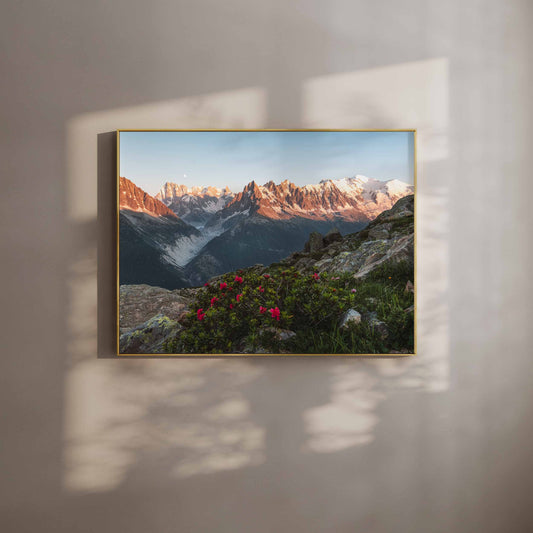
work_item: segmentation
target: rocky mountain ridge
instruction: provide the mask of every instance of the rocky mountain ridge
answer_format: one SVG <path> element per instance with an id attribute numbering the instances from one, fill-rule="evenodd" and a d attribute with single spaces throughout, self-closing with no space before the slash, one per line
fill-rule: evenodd
<path id="1" fill-rule="evenodd" d="M 414 260 L 414 194 L 401 199 L 390 209 L 383 212 L 362 231 L 342 237 L 339 232 L 332 231 L 324 237 L 316 233 L 312 233 L 303 252 L 297 252 L 280 262 L 281 265 L 292 266 L 304 272 L 332 272 L 341 273 L 348 272 L 353 273 L 353 278 L 363 278 L 380 266 L 388 262 L 408 262 L 412 264 Z"/>
<path id="2" fill-rule="evenodd" d="M 235 195 L 217 215 L 216 219 L 225 219 L 244 212 L 263 216 L 273 220 L 285 220 L 293 218 L 305 218 L 315 220 L 369 221 L 381 212 L 392 207 L 397 200 L 413 192 L 414 187 L 399 180 L 382 181 L 358 175 L 354 177 L 335 180 L 323 180 L 317 184 L 298 186 L 288 180 L 275 184 L 272 180 L 261 186 L 252 181 L 244 187 L 243 191 Z"/>
<path id="3" fill-rule="evenodd" d="M 382 181 L 359 176 L 337 180 L 324 180 L 317 184 L 300 187 L 286 180 L 278 185 L 271 181 L 261 186 L 252 181 L 236 196 L 227 188 L 221 189 L 205 187 L 189 188 L 183 185 L 167 183 L 159 194 L 169 205 L 149 195 L 126 178 L 121 178 L 120 200 L 121 214 L 121 249 L 128 250 L 126 256 L 136 259 L 121 263 L 121 273 L 129 272 L 125 278 L 131 283 L 141 282 L 170 289 L 201 284 L 213 276 L 239 268 L 245 268 L 256 263 L 271 264 L 302 248 L 310 233 L 317 232 L 326 233 L 336 226 L 343 235 L 359 231 L 380 212 L 387 209 L 398 199 L 410 193 L 413 187 L 398 180 Z M 173 283 L 173 268 L 179 283 Z M 134 243 L 141 246 L 136 251 Z"/>
<path id="4" fill-rule="evenodd" d="M 166 216 L 172 218 L 178 218 L 176 214 L 159 200 L 153 197 L 136 185 L 130 180 L 124 177 L 120 177 L 119 188 L 119 206 L 121 210 L 127 210 L 145 213 L 154 217 Z"/>

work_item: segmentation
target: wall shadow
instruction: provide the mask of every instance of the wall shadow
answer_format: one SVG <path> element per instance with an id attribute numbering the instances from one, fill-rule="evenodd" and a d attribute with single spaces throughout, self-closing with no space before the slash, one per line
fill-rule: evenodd
<path id="1" fill-rule="evenodd" d="M 116 309 L 118 304 L 116 296 L 117 292 L 117 237 L 116 214 L 116 166 L 117 150 L 116 146 L 117 136 L 116 132 L 98 133 L 97 140 L 97 254 L 97 356 L 102 359 L 116 356 L 117 314 Z"/>

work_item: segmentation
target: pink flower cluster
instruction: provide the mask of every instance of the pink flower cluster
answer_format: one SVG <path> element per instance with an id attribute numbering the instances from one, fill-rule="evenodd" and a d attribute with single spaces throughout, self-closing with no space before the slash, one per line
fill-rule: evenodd
<path id="1" fill-rule="evenodd" d="M 271 317 L 276 319 L 278 322 L 280 319 L 280 311 L 278 307 L 274 308 L 272 308 L 268 311 L 271 313 Z"/>

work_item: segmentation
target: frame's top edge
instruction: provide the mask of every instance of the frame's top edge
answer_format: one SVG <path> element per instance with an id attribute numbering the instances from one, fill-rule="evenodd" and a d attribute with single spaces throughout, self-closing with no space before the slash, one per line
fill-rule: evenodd
<path id="1" fill-rule="evenodd" d="M 209 128 L 191 128 L 189 129 L 117 129 L 116 133 L 127 132 L 382 132 L 386 133 L 393 132 L 408 132 L 417 133 L 417 128 L 397 129 L 339 129 L 317 128 L 289 128 L 285 129 L 271 128 L 245 129 Z"/>

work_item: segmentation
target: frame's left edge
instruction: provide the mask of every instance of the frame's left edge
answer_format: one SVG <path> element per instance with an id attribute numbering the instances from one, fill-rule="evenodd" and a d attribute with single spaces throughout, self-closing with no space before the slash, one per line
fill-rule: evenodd
<path id="1" fill-rule="evenodd" d="M 414 295 L 414 344 L 413 355 L 417 355 L 418 351 L 417 341 L 418 337 L 417 319 L 418 317 L 418 274 L 417 261 L 418 257 L 417 254 L 418 232 L 417 224 L 418 214 L 418 188 L 417 179 L 418 171 L 417 148 L 417 129 L 413 129 L 413 153 L 414 187 L 414 246 L 413 244 L 414 251 L 414 281 L 413 279 L 415 292 Z"/>
<path id="2" fill-rule="evenodd" d="M 116 225 L 116 304 L 116 355 L 120 357 L 120 276 L 119 264 L 120 260 L 120 198 L 120 131 L 122 130 L 116 129 L 116 176 L 115 174 L 116 203 L 115 207 L 116 211 L 115 223 Z"/>

